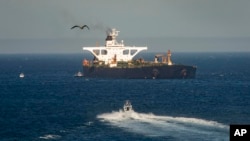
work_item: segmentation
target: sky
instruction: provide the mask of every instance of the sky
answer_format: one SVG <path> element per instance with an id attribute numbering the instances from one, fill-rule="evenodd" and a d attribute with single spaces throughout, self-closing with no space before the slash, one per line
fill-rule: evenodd
<path id="1" fill-rule="evenodd" d="M 156 50 L 166 49 L 160 46 L 169 45 L 176 47 L 176 51 L 221 51 L 225 50 L 234 51 L 250 51 L 250 13 L 250 0 L 104 0 L 9 0 L 0 0 L 0 53 L 45 53 L 49 52 L 68 53 L 81 52 L 81 47 L 86 46 L 95 45 L 97 41 L 103 44 L 106 35 L 105 31 L 109 28 L 115 28 L 121 31 L 118 39 L 126 39 L 124 43 L 138 43 L 138 46 L 148 45 L 148 48 L 153 45 Z M 70 30 L 71 26 L 76 25 L 82 25 L 87 24 L 91 30 Z M 219 43 L 213 43 L 212 39 L 224 39 Z M 147 41 L 139 43 L 140 39 L 144 39 Z M 207 39 L 204 45 L 200 42 Z M 196 39 L 192 44 L 191 39 Z M 169 41 L 172 43 L 167 43 L 163 41 Z M 163 39 L 157 41 L 153 39 Z M 235 39 L 241 39 L 236 41 Z"/>

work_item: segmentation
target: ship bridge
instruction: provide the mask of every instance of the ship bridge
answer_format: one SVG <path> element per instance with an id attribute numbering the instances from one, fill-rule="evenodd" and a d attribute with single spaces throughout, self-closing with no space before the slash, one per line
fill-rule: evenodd
<path id="1" fill-rule="evenodd" d="M 119 43 L 120 42 L 117 42 L 116 38 L 118 35 L 119 31 L 115 30 L 117 29 L 112 29 L 112 31 L 107 35 L 106 42 L 105 46 L 93 47 L 83 47 L 83 50 L 86 50 L 92 53 L 98 61 L 102 61 L 106 64 L 116 63 L 118 61 L 122 61 L 127 62 L 132 60 L 134 56 L 135 56 L 140 52 L 143 50 L 147 50 L 147 47 L 141 47 L 129 46 L 125 46 L 123 40 Z"/>

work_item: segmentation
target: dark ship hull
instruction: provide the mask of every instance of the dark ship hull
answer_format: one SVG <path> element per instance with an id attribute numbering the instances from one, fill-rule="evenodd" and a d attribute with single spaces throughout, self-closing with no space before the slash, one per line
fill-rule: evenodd
<path id="1" fill-rule="evenodd" d="M 84 74 L 85 77 L 94 78 L 98 78 L 127 79 L 190 79 L 195 78 L 196 71 L 196 67 L 195 66 L 177 65 L 151 65 L 151 66 L 131 67 L 116 67 L 112 68 L 105 66 L 83 66 Z"/>

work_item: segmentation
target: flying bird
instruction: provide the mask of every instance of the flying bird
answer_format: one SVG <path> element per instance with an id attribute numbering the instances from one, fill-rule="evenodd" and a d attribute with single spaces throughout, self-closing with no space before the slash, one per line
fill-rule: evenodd
<path id="1" fill-rule="evenodd" d="M 83 30 L 85 27 L 88 28 L 89 31 L 89 27 L 86 25 L 80 26 L 76 25 L 70 28 L 73 29 L 77 27 Z"/>

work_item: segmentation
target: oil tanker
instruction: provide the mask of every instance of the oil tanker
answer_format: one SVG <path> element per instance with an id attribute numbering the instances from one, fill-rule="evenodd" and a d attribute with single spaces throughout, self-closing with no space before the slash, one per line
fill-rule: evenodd
<path id="1" fill-rule="evenodd" d="M 196 72 L 197 67 L 195 66 L 175 64 L 171 62 L 171 53 L 169 49 L 165 55 L 157 54 L 152 61 L 146 61 L 141 58 L 137 59 L 133 59 L 138 53 L 144 50 L 147 50 L 147 47 L 125 46 L 123 40 L 119 43 L 116 39 L 119 33 L 116 29 L 112 29 L 107 35 L 106 39 L 106 43 L 104 46 L 88 47 L 83 47 L 83 51 L 89 51 L 93 56 L 93 60 L 84 59 L 82 63 L 83 67 L 83 72 L 85 77 L 94 78 L 101 78 L 124 79 L 190 79 L 195 78 Z"/>

